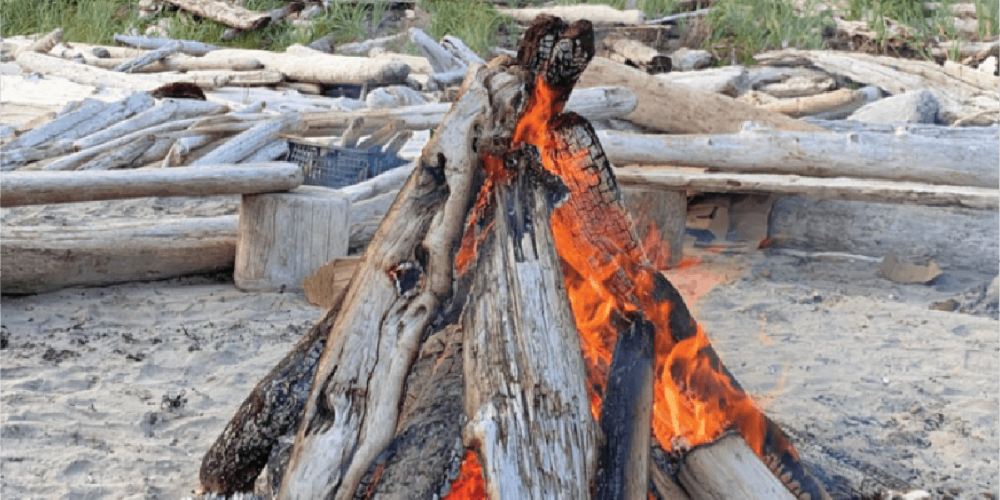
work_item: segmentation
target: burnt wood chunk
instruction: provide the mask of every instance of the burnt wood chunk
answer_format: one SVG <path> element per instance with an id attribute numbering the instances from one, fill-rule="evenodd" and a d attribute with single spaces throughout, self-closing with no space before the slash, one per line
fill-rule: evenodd
<path id="1" fill-rule="evenodd" d="M 649 470 L 650 432 L 653 393 L 654 345 L 655 326 L 643 318 L 639 317 L 634 319 L 627 331 L 619 335 L 614 351 L 600 417 L 600 424 L 605 439 L 601 448 L 598 474 L 594 498 L 602 500 L 623 499 L 645 500 L 648 490 L 648 474 L 642 474 Z"/>

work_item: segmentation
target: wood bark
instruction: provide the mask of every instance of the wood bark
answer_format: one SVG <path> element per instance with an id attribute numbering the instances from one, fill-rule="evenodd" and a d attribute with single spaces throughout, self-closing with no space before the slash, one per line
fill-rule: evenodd
<path id="1" fill-rule="evenodd" d="M 0 280 L 0 290 L 5 294 L 24 294 L 43 293 L 73 286 L 104 286 L 122 282 L 163 279 L 186 275 L 221 271 L 232 268 L 235 256 L 237 216 L 170 220 L 161 220 L 154 223 L 113 223 L 80 227 L 48 226 L 20 227 L 4 225 L 0 254 L 4 263 L 4 271 Z"/>
<path id="2" fill-rule="evenodd" d="M 391 61 L 382 61 L 365 58 L 332 55 L 313 50 L 297 53 L 295 48 L 289 47 L 284 54 L 258 50 L 228 49 L 217 50 L 209 53 L 205 56 L 208 60 L 213 60 L 251 57 L 261 62 L 265 69 L 281 73 L 290 80 L 312 83 L 327 84 L 341 83 L 346 84 L 404 84 L 410 69 L 405 64 Z"/>
<path id="3" fill-rule="evenodd" d="M 239 244 L 236 251 L 234 280 L 237 287 L 245 291 L 302 291 L 301 282 L 330 260 L 347 254 L 348 242 L 344 236 L 348 229 L 350 202 L 345 196 L 333 190 L 312 186 L 303 186 L 289 192 L 252 194 L 244 195 L 240 211 Z"/>
<path id="4" fill-rule="evenodd" d="M 6 176 L 0 187 L 0 206 L 5 207 L 146 197 L 175 196 L 205 196 L 227 194 L 246 194 L 289 190 L 302 184 L 303 176 L 297 165 L 288 163 L 262 163 L 239 165 L 220 165 L 205 167 L 185 167 L 153 171 L 83 172 L 24 172 Z"/>
<path id="5" fill-rule="evenodd" d="M 739 131 L 742 123 L 746 121 L 756 121 L 778 130 L 819 130 L 818 127 L 718 95 L 694 90 L 660 81 L 656 77 L 604 58 L 595 58 L 580 78 L 577 88 L 582 88 L 623 84 L 634 92 L 638 99 L 636 110 L 624 118 L 630 121 L 654 130 L 675 134 L 722 133 Z"/>
<path id="6" fill-rule="evenodd" d="M 864 201 L 884 203 L 904 203 L 931 206 L 947 206 L 997 210 L 1000 205 L 1000 192 L 995 188 L 935 185 L 923 183 L 883 181 L 840 177 L 832 178 L 823 178 L 788 175 L 715 173 L 682 171 L 667 167 L 628 167 L 615 170 L 621 186 L 633 186 L 638 188 L 667 190 L 662 195 L 669 195 L 674 189 L 700 193 L 752 192 L 797 195 L 820 199 Z"/>
<path id="7" fill-rule="evenodd" d="M 115 42 L 142 49 L 150 50 L 154 50 L 171 43 L 176 40 L 161 38 L 155 38 L 144 36 L 137 36 L 116 34 L 113 38 Z M 179 40 L 182 44 L 182 51 L 187 54 L 195 56 L 202 56 L 210 52 L 221 49 L 219 47 L 195 41 L 187 40 Z"/>
<path id="8" fill-rule="evenodd" d="M 686 457 L 680 468 L 679 479 L 693 500 L 734 500 L 755 498 L 779 500 L 791 500 L 795 498 L 774 474 L 757 458 L 741 436 L 737 434 L 727 434 L 710 444 L 695 448 Z"/>
<path id="9" fill-rule="evenodd" d="M 243 30 L 252 30 L 266 25 L 271 19 L 271 13 L 251 11 L 240 6 L 219 0 L 166 0 L 167 2 L 183 9 L 232 27 Z"/>
<path id="10" fill-rule="evenodd" d="M 832 177 L 844 176 L 849 177 L 993 188 L 1000 184 L 1000 174 L 995 166 L 1000 163 L 1000 151 L 992 144 L 969 140 L 946 140 L 908 135 L 751 131 L 736 134 L 672 136 L 641 135 L 603 131 L 598 134 L 613 163 L 622 166 L 632 163 L 700 167 L 730 172 L 775 173 Z"/>
<path id="11" fill-rule="evenodd" d="M 844 252 L 875 257 L 894 253 L 902 260 L 920 263 L 932 261 L 945 269 L 966 269 L 995 275 L 1000 267 L 997 257 L 1000 251 L 1000 212 L 979 210 L 834 200 L 816 200 L 792 196 L 776 200 L 771 211 L 769 235 L 775 245 L 814 251 Z"/>
<path id="12" fill-rule="evenodd" d="M 581 20 L 588 20 L 596 26 L 607 25 L 639 25 L 644 23 L 646 17 L 641 10 L 617 10 L 610 6 L 597 4 L 591 5 L 584 4 L 580 5 L 564 6 L 560 5 L 541 8 L 520 8 L 516 9 L 504 8 L 497 9 L 501 14 L 509 16 L 523 24 L 529 24 L 538 16 L 544 14 L 561 18 L 568 24 Z"/>

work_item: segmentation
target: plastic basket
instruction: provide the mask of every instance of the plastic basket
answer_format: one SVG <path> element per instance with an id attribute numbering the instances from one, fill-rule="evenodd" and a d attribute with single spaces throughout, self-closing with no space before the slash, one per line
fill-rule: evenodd
<path id="1" fill-rule="evenodd" d="M 381 152 L 381 146 L 366 150 L 320 146 L 290 142 L 288 159 L 302 166 L 305 174 L 305 184 L 339 188 L 353 185 L 408 163 L 394 155 Z"/>

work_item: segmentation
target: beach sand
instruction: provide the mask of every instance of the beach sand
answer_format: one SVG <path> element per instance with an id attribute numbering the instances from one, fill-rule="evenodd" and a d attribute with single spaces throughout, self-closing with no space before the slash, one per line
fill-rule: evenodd
<path id="1" fill-rule="evenodd" d="M 928 285 L 900 285 L 878 277 L 877 264 L 857 260 L 790 256 L 769 250 L 743 254 L 704 254 L 700 264 L 670 273 L 728 368 L 769 414 L 791 435 L 802 456 L 835 494 L 848 488 L 917 487 L 934 492 L 936 498 L 998 498 L 998 427 L 1000 343 L 995 298 L 983 300 L 985 285 L 994 277 L 948 271 Z M 256 383 L 324 313 L 296 293 L 240 293 L 229 274 L 68 290 L 34 296 L 2 298 L 3 349 L 0 353 L 0 494 L 5 498 L 183 498 L 195 491 L 201 458 Z M 218 197 L 209 199 L 151 199 L 3 209 L 3 224 L 84 225 L 88 219 L 142 220 L 235 213 L 238 197 Z M 978 314 L 930 310 L 930 304 L 953 298 Z"/>

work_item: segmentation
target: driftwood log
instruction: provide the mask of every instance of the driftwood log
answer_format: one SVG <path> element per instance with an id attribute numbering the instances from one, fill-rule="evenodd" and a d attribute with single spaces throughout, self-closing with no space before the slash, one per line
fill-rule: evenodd
<path id="1" fill-rule="evenodd" d="M 490 498 L 587 498 L 596 478 L 627 478 L 621 466 L 640 466 L 648 460 L 647 428 L 607 436 L 606 454 L 599 452 L 600 433 L 594 420 L 604 399 L 622 402 L 621 423 L 641 426 L 649 417 L 662 446 L 665 413 L 650 417 L 642 395 L 652 376 L 654 406 L 666 398 L 666 384 L 693 382 L 681 397 L 713 405 L 719 389 L 731 395 L 738 412 L 710 424 L 739 429 L 760 459 L 772 473 L 768 483 L 800 497 L 827 498 L 820 487 L 804 469 L 782 431 L 753 407 L 715 355 L 675 289 L 644 258 L 619 197 L 612 170 L 591 126 L 576 114 L 561 113 L 571 89 L 594 52 L 591 23 L 582 20 L 568 27 L 558 19 L 543 16 L 526 32 L 516 60 L 500 58 L 485 66 L 472 66 L 456 102 L 427 146 L 369 247 L 342 300 L 301 344 L 261 381 L 205 456 L 201 471 L 202 487 L 217 494 L 248 490 L 266 465 L 268 489 L 280 498 L 404 498 L 442 496 L 450 491 L 459 464 L 481 463 L 481 491 Z M 607 382 L 608 367 L 591 351 L 592 343 L 580 336 L 581 318 L 568 298 L 567 288 L 589 280 L 605 280 L 614 296 L 609 337 L 599 341 L 613 347 L 620 332 L 654 336 L 655 368 L 634 370 L 622 384 Z M 696 373 L 676 375 L 662 355 L 680 344 L 695 350 Z M 626 261 L 606 278 L 588 274 L 587 262 L 620 258 Z M 645 498 L 641 480 L 609 482 L 610 490 Z M 295 434 L 285 467 L 273 449 L 290 432 Z M 620 349 L 627 356 L 649 356 L 650 348 Z M 602 254 L 573 253 L 575 248 L 598 249 Z M 622 248 L 608 246 L 606 236 L 616 236 Z M 313 387 L 305 402 L 302 387 L 311 380 Z M 740 466 L 729 460 L 734 473 L 743 477 Z M 677 410 L 692 411 L 686 402 Z"/>

